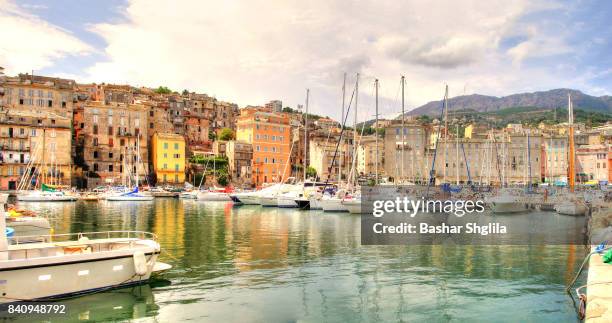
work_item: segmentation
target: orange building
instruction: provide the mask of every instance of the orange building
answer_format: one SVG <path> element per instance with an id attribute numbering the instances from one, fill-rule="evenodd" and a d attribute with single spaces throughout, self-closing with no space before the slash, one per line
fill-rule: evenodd
<path id="1" fill-rule="evenodd" d="M 284 182 L 288 177 L 291 171 L 290 159 L 291 149 L 291 131 L 289 114 L 283 113 L 271 113 L 269 109 L 258 107 L 249 107 L 241 109 L 237 123 L 236 140 L 246 142 L 252 144 L 253 148 L 253 155 L 252 170 L 253 182 L 258 186 L 267 183 Z"/>

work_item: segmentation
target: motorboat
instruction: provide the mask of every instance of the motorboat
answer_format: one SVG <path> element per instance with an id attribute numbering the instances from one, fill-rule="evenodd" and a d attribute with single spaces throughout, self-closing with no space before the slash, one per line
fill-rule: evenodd
<path id="1" fill-rule="evenodd" d="M 108 201 L 152 201 L 154 198 L 154 196 L 148 194 L 144 194 L 139 192 L 138 187 L 135 187 L 133 191 L 113 194 L 107 196 L 106 199 Z"/>
<path id="2" fill-rule="evenodd" d="M 299 192 L 295 190 L 278 195 L 277 200 L 277 204 L 279 208 L 297 208 L 298 204 L 296 203 L 296 199 L 300 199 L 303 194 L 301 194 L 301 188 Z"/>
<path id="3" fill-rule="evenodd" d="M 528 204 L 521 200 L 519 195 L 515 191 L 508 189 L 502 189 L 499 194 L 492 197 L 486 201 L 490 204 L 491 209 L 493 213 L 514 213 L 529 211 Z"/>
<path id="4" fill-rule="evenodd" d="M 560 214 L 567 215 L 579 216 L 583 216 L 587 213 L 588 209 L 587 205 L 583 202 L 576 199 L 567 199 L 559 203 L 555 204 L 555 211 Z"/>
<path id="5" fill-rule="evenodd" d="M 48 300 L 143 283 L 147 281 L 153 272 L 170 269 L 172 266 L 156 261 L 161 250 L 155 234 L 139 231 L 111 231 L 67 234 L 56 234 L 43 237 L 39 243 L 23 243 L 0 234 L 0 270 L 2 277 L 0 284 L 0 303 L 8 303 L 20 301 Z M 4 217 L 0 217 L 0 232 L 5 232 L 6 222 Z"/>

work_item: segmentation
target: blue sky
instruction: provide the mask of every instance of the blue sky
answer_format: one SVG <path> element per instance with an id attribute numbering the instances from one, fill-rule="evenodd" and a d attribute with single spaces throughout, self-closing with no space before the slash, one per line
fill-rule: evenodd
<path id="1" fill-rule="evenodd" d="M 240 104 L 262 104 L 271 99 L 280 99 L 290 107 L 304 102 L 305 87 L 312 89 L 311 110 L 334 117 L 338 115 L 342 74 L 347 71 L 352 88 L 356 72 L 361 73 L 360 86 L 361 118 L 365 118 L 372 103 L 373 79 L 381 80 L 382 112 L 390 115 L 399 111 L 398 85 L 400 75 L 407 75 L 407 110 L 441 97 L 445 83 L 449 84 L 452 96 L 475 93 L 497 95 L 570 87 L 595 95 L 610 95 L 612 90 L 612 2 L 578 1 L 432 1 L 385 1 L 350 3 L 335 1 L 207 1 L 185 0 L 179 4 L 162 0 L 47 1 L 33 0 L 20 1 L 0 0 L 0 36 L 17 40 L 0 45 L 0 63 L 9 75 L 32 70 L 36 73 L 70 77 L 82 82 L 111 82 L 147 86 L 166 85 L 178 90 L 186 88 Z"/>

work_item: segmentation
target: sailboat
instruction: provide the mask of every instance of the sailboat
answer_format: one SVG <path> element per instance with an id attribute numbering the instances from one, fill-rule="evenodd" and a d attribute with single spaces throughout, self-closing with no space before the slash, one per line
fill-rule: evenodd
<path id="1" fill-rule="evenodd" d="M 65 192 L 58 190 L 57 186 L 42 184 L 40 190 L 27 191 L 17 195 L 17 200 L 23 202 L 72 202 L 77 201 L 78 197 L 74 195 L 66 194 Z"/>
<path id="2" fill-rule="evenodd" d="M 573 107 L 570 94 L 568 92 L 568 128 L 569 150 L 568 159 L 569 163 L 568 172 L 568 176 L 569 196 L 561 202 L 555 205 L 555 209 L 557 213 L 567 215 L 584 216 L 588 210 L 587 206 L 583 199 L 581 202 L 574 194 L 575 180 L 575 156 L 573 114 Z"/>
<path id="3" fill-rule="evenodd" d="M 346 199 L 351 199 L 351 195 L 345 190 L 338 190 L 337 194 L 332 196 L 328 195 L 324 195 L 319 201 L 324 212 L 349 212 L 348 208 L 342 203 Z M 354 123 L 353 132 L 354 130 L 353 147 L 353 160 L 351 166 L 351 171 L 348 180 L 349 187 L 353 180 L 356 184 L 356 166 L 357 144 L 357 112 L 358 102 L 359 80 L 359 74 L 357 72 L 355 86 L 355 100 Z M 351 187 L 354 189 L 357 187 Z"/>
<path id="4" fill-rule="evenodd" d="M 213 188 L 206 190 L 197 192 L 197 199 L 200 201 L 231 201 L 228 190 L 224 188 L 213 187 Z M 213 157 L 213 177 L 216 178 L 216 161 Z"/>
<path id="5" fill-rule="evenodd" d="M 126 158 L 123 159 L 124 168 L 124 190 L 113 194 L 109 194 L 106 198 L 107 201 L 152 201 L 154 198 L 154 196 L 150 194 L 144 194 L 139 191 L 139 176 L 138 169 L 142 162 L 141 158 L 140 151 L 139 139 L 137 137 L 136 146 L 136 157 L 135 176 L 135 183 L 134 188 L 130 190 L 129 188 L 132 187 L 130 169 L 129 165 L 126 160 L 128 155 L 126 152 Z"/>
<path id="6" fill-rule="evenodd" d="M 152 233 L 129 231 L 110 231 L 68 234 L 56 234 L 43 237 L 40 242 L 23 244 L 13 238 L 9 238 L 4 234 L 0 234 L 0 272 L 2 272 L 0 304 L 21 301 L 48 300 L 124 286 L 134 285 L 146 282 L 153 272 L 167 270 L 172 266 L 156 261 L 161 249 L 156 236 Z M 0 215 L 0 232 L 6 232 L 6 219 Z M 8 196 L 7 194 L 0 194 L 0 202 L 3 206 Z M 36 239 L 41 237 L 31 237 Z"/>

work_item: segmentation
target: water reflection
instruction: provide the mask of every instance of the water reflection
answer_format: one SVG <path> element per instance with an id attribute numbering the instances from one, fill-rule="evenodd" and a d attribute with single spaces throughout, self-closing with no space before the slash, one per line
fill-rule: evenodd
<path id="1" fill-rule="evenodd" d="M 163 321 L 195 320 L 200 321 L 305 321 L 445 320 L 544 321 L 575 320 L 571 301 L 562 290 L 585 255 L 584 247 L 575 246 L 360 246 L 360 218 L 356 216 L 250 206 L 234 207 L 228 203 L 170 199 L 157 199 L 152 203 L 83 202 L 54 204 L 38 204 L 27 207 L 49 216 L 56 232 L 119 230 L 125 229 L 151 231 L 158 235 L 163 249 L 161 260 L 173 264 L 173 269 L 162 276 L 172 284 L 153 287 L 151 301 L 143 309 L 112 312 L 111 320 L 128 319 L 145 316 L 151 316 Z M 116 301 L 131 309 L 134 302 L 105 293 L 76 299 L 79 307 L 93 309 Z"/>

